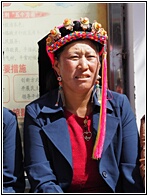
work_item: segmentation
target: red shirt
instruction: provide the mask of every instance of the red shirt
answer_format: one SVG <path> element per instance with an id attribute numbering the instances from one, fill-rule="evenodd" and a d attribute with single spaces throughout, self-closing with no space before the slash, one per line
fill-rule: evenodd
<path id="1" fill-rule="evenodd" d="M 100 175 L 98 169 L 98 165 L 97 161 L 92 159 L 93 145 L 93 137 L 88 141 L 85 140 L 83 135 L 84 131 L 84 120 L 87 118 L 81 118 L 73 114 L 68 111 L 65 111 L 65 113 L 68 125 L 70 136 L 72 148 L 73 168 L 73 177 L 71 185 L 67 192 L 76 193 L 98 193 L 109 192 L 111 191 L 107 184 L 106 183 Z M 92 131 L 91 125 L 92 121 L 92 114 L 88 116 L 87 117 L 88 121 L 87 126 L 88 124 L 88 131 Z"/>

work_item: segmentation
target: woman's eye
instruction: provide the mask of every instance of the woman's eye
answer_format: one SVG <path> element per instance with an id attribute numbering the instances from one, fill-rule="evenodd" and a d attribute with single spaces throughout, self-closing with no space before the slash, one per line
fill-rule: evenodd
<path id="1" fill-rule="evenodd" d="M 75 60 L 76 60 L 80 57 L 76 55 L 72 56 L 71 55 L 70 59 Z"/>
<path id="2" fill-rule="evenodd" d="M 95 59 L 97 57 L 94 55 L 88 55 L 87 58 L 90 59 Z"/>

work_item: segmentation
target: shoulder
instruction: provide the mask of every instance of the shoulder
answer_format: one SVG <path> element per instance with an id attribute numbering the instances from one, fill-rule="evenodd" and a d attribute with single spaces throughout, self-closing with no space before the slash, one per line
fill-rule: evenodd
<path id="1" fill-rule="evenodd" d="M 122 123 L 126 123 L 131 121 L 135 122 L 135 114 L 131 106 L 130 102 L 128 98 L 125 94 L 115 93 L 117 92 L 110 91 L 109 93 L 110 95 L 108 97 L 108 101 L 109 103 L 112 107 L 115 112 L 118 116 L 118 117 L 122 118 Z M 135 124 L 132 125 L 135 126 Z"/>
<path id="2" fill-rule="evenodd" d="M 108 101 L 114 105 L 116 107 L 122 107 L 127 104 L 130 105 L 129 99 L 128 98 L 125 94 L 121 94 L 114 91 L 108 90 L 107 93 L 107 97 Z"/>
<path id="3" fill-rule="evenodd" d="M 57 94 L 56 95 L 57 91 L 58 90 L 54 90 L 50 91 L 43 95 L 37 99 L 31 102 L 27 105 L 26 106 L 26 107 L 30 107 L 28 106 L 32 107 L 36 105 L 40 105 L 40 107 L 47 106 L 52 107 L 52 106 L 55 101 L 57 97 L 56 98 Z"/>
<path id="4" fill-rule="evenodd" d="M 10 110 L 4 107 L 3 108 L 3 131 L 4 135 L 6 134 L 10 134 L 15 132 L 16 131 L 18 127 L 18 123 L 16 114 Z"/>
<path id="5" fill-rule="evenodd" d="M 57 95 L 58 89 L 50 91 L 49 92 L 43 95 L 37 99 L 31 102 L 27 105 L 26 104 L 25 111 L 27 114 L 28 112 L 31 116 L 35 116 L 34 117 L 39 115 L 43 109 L 43 108 L 52 109 L 52 108 L 54 109 L 57 98 Z"/>
<path id="6" fill-rule="evenodd" d="M 9 124 L 13 122 L 17 121 L 17 119 L 16 114 L 9 109 L 4 107 L 3 108 L 3 122 L 4 124 L 8 124 L 9 122 Z"/>

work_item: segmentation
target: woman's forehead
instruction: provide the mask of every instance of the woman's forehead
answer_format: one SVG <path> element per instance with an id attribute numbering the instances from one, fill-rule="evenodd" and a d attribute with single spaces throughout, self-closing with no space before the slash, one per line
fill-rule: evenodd
<path id="1" fill-rule="evenodd" d="M 75 49 L 83 48 L 87 50 L 93 48 L 91 49 L 97 50 L 96 47 L 96 46 L 91 40 L 87 39 L 83 40 L 77 40 L 70 43 L 66 46 L 65 45 L 64 50 L 68 50 L 72 48 Z"/>

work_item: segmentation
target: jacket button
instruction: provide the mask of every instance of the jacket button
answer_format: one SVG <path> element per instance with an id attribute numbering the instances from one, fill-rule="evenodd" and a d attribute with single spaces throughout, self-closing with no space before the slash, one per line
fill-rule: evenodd
<path id="1" fill-rule="evenodd" d="M 107 176 L 107 175 L 106 171 L 103 171 L 102 174 L 105 179 Z"/>

